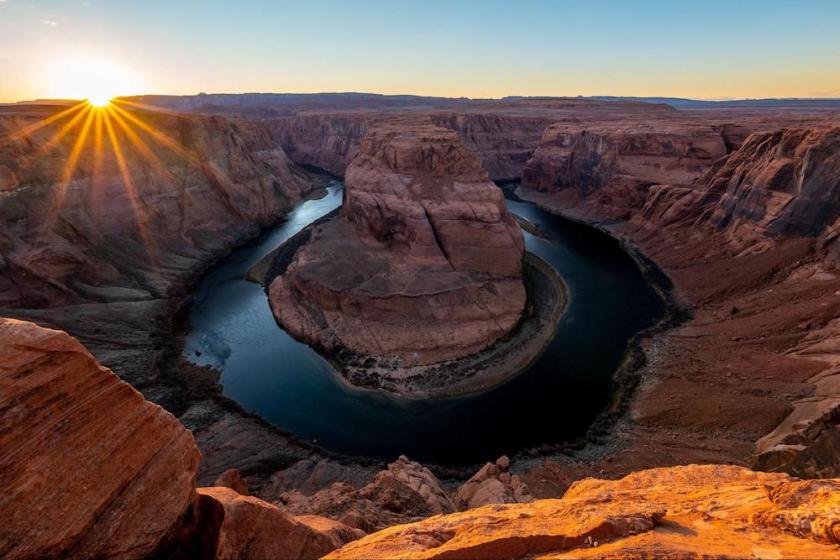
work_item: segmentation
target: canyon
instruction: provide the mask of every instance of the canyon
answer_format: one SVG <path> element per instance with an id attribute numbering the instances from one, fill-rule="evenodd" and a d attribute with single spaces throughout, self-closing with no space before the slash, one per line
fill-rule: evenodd
<path id="1" fill-rule="evenodd" d="M 360 557 L 463 557 L 700 555 L 837 557 L 840 460 L 840 341 L 840 117 L 832 108 L 679 110 L 661 103 L 567 99 L 443 101 L 411 99 L 388 108 L 312 104 L 240 113 L 201 105 L 178 107 L 197 114 L 156 111 L 126 102 L 109 123 L 63 107 L 23 106 L 0 110 L 0 306 L 2 322 L 4 445 L 17 460 L 4 462 L 3 518 L 15 521 L 0 547 L 11 558 L 63 552 L 87 555 L 169 553 L 238 558 L 246 548 L 260 555 Z M 621 239 L 651 274 L 666 273 L 673 284 L 668 315 L 659 327 L 639 337 L 620 373 L 628 386 L 583 441 L 547 452 L 526 452 L 474 469 L 427 468 L 402 457 L 389 464 L 334 454 L 277 429 L 221 394 L 216 372 L 184 361 L 172 332 L 188 289 L 213 262 L 284 215 L 296 202 L 321 192 L 324 180 L 312 166 L 344 176 L 347 186 L 342 214 L 312 228 L 351 245 L 350 259 L 412 230 L 403 266 L 428 258 L 437 277 L 447 258 L 458 268 L 515 276 L 523 246 L 510 233 L 492 264 L 469 256 L 473 241 L 459 228 L 434 234 L 435 211 L 420 216 L 400 208 L 413 227 L 381 219 L 382 186 L 415 175 L 427 160 L 461 182 L 480 185 L 491 241 L 499 231 L 518 232 L 490 179 L 513 180 L 516 195 L 555 212 L 594 225 Z M 446 146 L 443 155 L 413 160 L 383 147 L 402 135 Z M 309 244 L 288 263 L 299 295 L 303 280 L 341 280 L 320 270 L 307 278 Z M 525 294 L 514 288 L 498 301 L 516 318 Z M 305 301 L 269 283 L 272 304 Z M 64 477 L 66 465 L 75 460 L 101 469 Z M 26 485 L 26 467 L 50 473 L 37 487 Z M 458 353 L 476 351 L 491 339 L 483 336 L 458 345 Z M 151 520 L 141 529 L 125 521 L 139 516 Z M 160 487 L 152 497 L 140 490 L 151 483 Z M 77 149 L 82 126 L 91 134 Z M 288 537 L 266 541 L 271 530 Z M 59 128 L 74 118 L 78 129 Z"/>

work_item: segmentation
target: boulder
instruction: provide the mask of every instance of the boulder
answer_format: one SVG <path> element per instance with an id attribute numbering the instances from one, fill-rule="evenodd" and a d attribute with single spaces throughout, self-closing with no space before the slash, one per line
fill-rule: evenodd
<path id="1" fill-rule="evenodd" d="M 298 490 L 282 494 L 280 500 L 289 512 L 299 515 L 312 515 L 327 516 L 365 532 L 371 532 L 392 525 L 414 521 L 433 515 L 456 511 L 454 503 L 433 473 L 418 463 L 402 456 L 385 470 L 381 471 L 368 483 L 358 488 L 343 482 L 338 482 L 325 489 L 308 496 Z"/>
<path id="2" fill-rule="evenodd" d="M 222 506 L 224 513 L 218 535 L 218 540 L 215 556 L 216 560 L 257 560 L 273 558 L 292 559 L 316 559 L 336 548 L 336 533 L 329 535 L 305 523 L 299 521 L 273 505 L 251 496 L 244 496 L 227 487 L 198 488 L 199 495 L 213 500 Z"/>
<path id="3" fill-rule="evenodd" d="M 487 463 L 457 490 L 457 499 L 460 510 L 475 508 L 490 504 L 513 503 L 525 503 L 533 501 L 527 486 L 518 475 L 510 473 L 510 459 L 506 456 L 502 456 L 494 463 Z"/>
<path id="4" fill-rule="evenodd" d="M 214 483 L 213 486 L 218 486 L 230 488 L 240 494 L 245 496 L 249 495 L 249 491 L 247 483 L 240 473 L 238 469 L 228 469 L 219 476 Z"/>

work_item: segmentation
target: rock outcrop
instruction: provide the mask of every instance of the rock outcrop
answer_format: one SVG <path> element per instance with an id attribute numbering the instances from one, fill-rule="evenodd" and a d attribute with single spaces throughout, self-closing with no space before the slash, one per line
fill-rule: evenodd
<path id="1" fill-rule="evenodd" d="M 4 490 L 0 503 L 0 555 L 7 559 L 56 557 L 60 555 L 86 558 L 103 557 L 142 558 L 150 555 L 189 511 L 195 497 L 195 479 L 200 455 L 191 435 L 172 415 L 145 400 L 139 393 L 102 366 L 76 341 L 63 332 L 40 328 L 30 323 L 0 318 L 0 468 L 0 481 Z"/>
<path id="2" fill-rule="evenodd" d="M 214 482 L 213 486 L 218 487 L 224 487 L 229 488 L 244 496 L 249 496 L 249 491 L 248 486 L 246 481 L 238 469 L 228 469 L 219 476 Z"/>
<path id="3" fill-rule="evenodd" d="M 192 558 L 280 558 L 315 559 L 363 534 L 335 521 L 311 516 L 298 520 L 269 503 L 225 487 L 194 488 L 200 454 L 191 435 L 173 416 L 143 398 L 141 394 L 99 364 L 76 340 L 62 332 L 11 319 L 0 319 L 0 472 L 4 493 L 0 501 L 0 555 L 10 559 L 35 559 L 53 557 L 105 558 L 187 557 Z"/>
<path id="4" fill-rule="evenodd" d="M 783 558 L 837 558 L 840 553 L 840 519 L 837 508 L 840 503 L 840 480 L 800 481 L 781 474 L 757 473 L 735 466 L 708 465 L 665 468 L 638 472 L 616 481 L 588 479 L 575 483 L 561 499 L 536 501 L 528 504 L 493 505 L 387 529 L 350 544 L 327 556 L 334 559 L 379 558 L 521 558 L 525 557 L 578 558 L 636 558 L 659 557 L 699 558 L 717 557 L 728 558 L 762 557 Z"/>
<path id="5" fill-rule="evenodd" d="M 506 456 L 502 456 L 494 463 L 487 463 L 458 489 L 457 494 L 459 509 L 463 510 L 475 508 L 490 504 L 515 503 L 525 503 L 533 501 L 526 484 L 522 482 L 519 476 L 510 472 L 510 459 Z"/>
<path id="6" fill-rule="evenodd" d="M 363 535 L 359 532 L 355 532 L 336 523 L 330 524 L 329 520 L 310 519 L 303 521 L 297 520 L 273 505 L 254 497 L 240 495 L 232 489 L 221 487 L 210 487 L 197 490 L 201 498 L 214 501 L 223 512 L 218 534 L 215 555 L 216 560 L 233 560 L 294 559 L 319 558 L 347 542 Z"/>
<path id="7" fill-rule="evenodd" d="M 297 241 L 301 244 L 278 256 L 268 290 L 272 308 L 279 322 L 294 336 L 328 351 L 349 350 L 357 354 L 397 359 L 400 365 L 423 365 L 461 357 L 479 351 L 510 332 L 518 321 L 525 304 L 525 291 L 522 281 L 523 233 L 506 208 L 501 191 L 492 183 L 474 155 L 465 149 L 456 133 L 419 121 L 400 121 L 381 125 L 371 130 L 346 173 L 345 199 L 339 217 L 314 225 Z"/>
<path id="8" fill-rule="evenodd" d="M 397 461 L 388 465 L 387 469 L 379 472 L 372 481 L 357 489 L 349 483 L 336 483 L 325 489 L 308 496 L 299 491 L 288 492 L 280 496 L 279 501 L 286 509 L 300 516 L 312 514 L 334 518 L 347 525 L 369 532 L 382 529 L 391 525 L 415 521 L 429 516 L 455 512 L 457 506 L 431 471 L 401 455 Z"/>
<path id="9" fill-rule="evenodd" d="M 710 218 L 717 227 L 725 229 L 730 243 L 737 248 L 744 248 L 757 243 L 761 249 L 764 238 L 803 237 L 821 238 L 826 247 L 836 243 L 840 213 L 840 127 L 823 128 L 791 128 L 753 136 L 736 152 L 719 165 L 703 179 L 704 203 L 714 198 L 714 210 Z"/>

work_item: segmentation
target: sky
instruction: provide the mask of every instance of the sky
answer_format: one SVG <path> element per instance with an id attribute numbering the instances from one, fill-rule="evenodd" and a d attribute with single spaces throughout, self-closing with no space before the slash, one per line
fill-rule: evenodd
<path id="1" fill-rule="evenodd" d="M 95 81 L 75 69 L 95 66 L 121 95 L 148 93 L 162 94 L 355 91 L 395 94 L 483 97 L 514 95 L 570 95 L 668 96 L 707 99 L 782 97 L 840 97 L 840 0 L 508 0 L 335 0 L 256 1 L 102 0 L 0 0 L 0 102 L 49 97 L 72 97 Z"/>

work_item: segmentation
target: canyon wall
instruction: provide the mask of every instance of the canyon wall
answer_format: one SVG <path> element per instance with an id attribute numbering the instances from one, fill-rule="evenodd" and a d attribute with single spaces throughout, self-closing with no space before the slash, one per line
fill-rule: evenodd
<path id="1" fill-rule="evenodd" d="M 680 444 L 669 461 L 713 460 L 722 450 L 764 470 L 781 470 L 801 476 L 837 476 L 840 463 L 838 416 L 840 409 L 837 362 L 838 336 L 834 319 L 840 314 L 840 282 L 836 268 L 838 221 L 840 214 L 840 129 L 828 122 L 820 125 L 786 127 L 750 135 L 736 150 L 721 158 L 692 180 L 680 170 L 675 176 L 670 169 L 692 159 L 684 155 L 667 160 L 647 159 L 656 164 L 652 174 L 645 166 L 632 167 L 612 155 L 613 164 L 603 167 L 603 158 L 586 173 L 576 175 L 579 137 L 572 151 L 555 145 L 555 136 L 546 132 L 547 151 L 538 150 L 526 169 L 527 185 L 540 186 L 522 194 L 561 212 L 596 222 L 625 218 L 610 229 L 639 246 L 670 274 L 682 296 L 694 304 L 694 320 L 648 344 L 648 352 L 656 358 L 644 374 L 649 379 L 633 409 L 637 445 L 646 447 L 667 434 L 680 433 Z M 629 181 L 644 186 L 623 191 L 618 186 Z M 714 448 L 702 442 L 714 433 Z M 701 420 L 703 409 L 715 422 Z M 552 166 L 542 162 L 549 155 Z"/>
<path id="2" fill-rule="evenodd" d="M 518 179 L 526 162 L 537 145 L 543 130 L 554 120 L 549 116 L 523 116 L 492 113 L 440 113 L 434 112 L 429 114 L 429 119 L 436 124 L 457 131 L 464 145 L 476 154 L 492 179 L 498 181 Z M 324 113 L 265 120 L 275 139 L 296 163 L 318 167 L 338 176 L 344 176 L 346 168 L 355 155 L 368 128 L 383 120 L 394 119 L 399 120 L 399 116 L 363 113 Z"/>
<path id="3" fill-rule="evenodd" d="M 580 212 L 587 215 L 595 213 L 607 220 L 627 220 L 640 210 L 646 201 L 649 189 L 655 185 L 689 185 L 716 161 L 738 146 L 746 135 L 745 128 L 732 126 L 708 126 L 654 121 L 647 123 L 617 123 L 606 125 L 586 126 L 557 123 L 546 129 L 532 158 L 526 163 L 522 176 L 522 186 L 556 195 L 567 209 L 580 207 Z"/>
<path id="4" fill-rule="evenodd" d="M 514 329 L 526 301 L 522 279 L 523 233 L 506 209 L 501 191 L 493 184 L 475 156 L 464 147 L 454 132 L 421 121 L 405 120 L 378 124 L 370 129 L 346 173 L 346 191 L 340 217 L 319 224 L 310 231 L 305 245 L 284 259 L 275 279 L 268 279 L 271 304 L 277 318 L 292 335 L 327 350 L 347 349 L 366 356 L 397 357 L 402 365 L 421 365 L 462 357 L 482 349 Z"/>
<path id="5" fill-rule="evenodd" d="M 170 300 L 212 262 L 230 248 L 278 219 L 310 186 L 260 126 L 217 118 L 115 110 L 110 118 L 82 108 L 74 129 L 61 130 L 74 116 L 40 127 L 41 115 L 0 116 L 0 162 L 18 186 L 0 193 L 0 303 L 3 314 L 30 317 L 70 330 L 93 349 L 97 357 L 138 387 L 152 382 L 160 350 L 150 339 L 167 334 L 172 307 Z M 89 129 L 84 143 L 79 142 L 84 126 Z"/>

